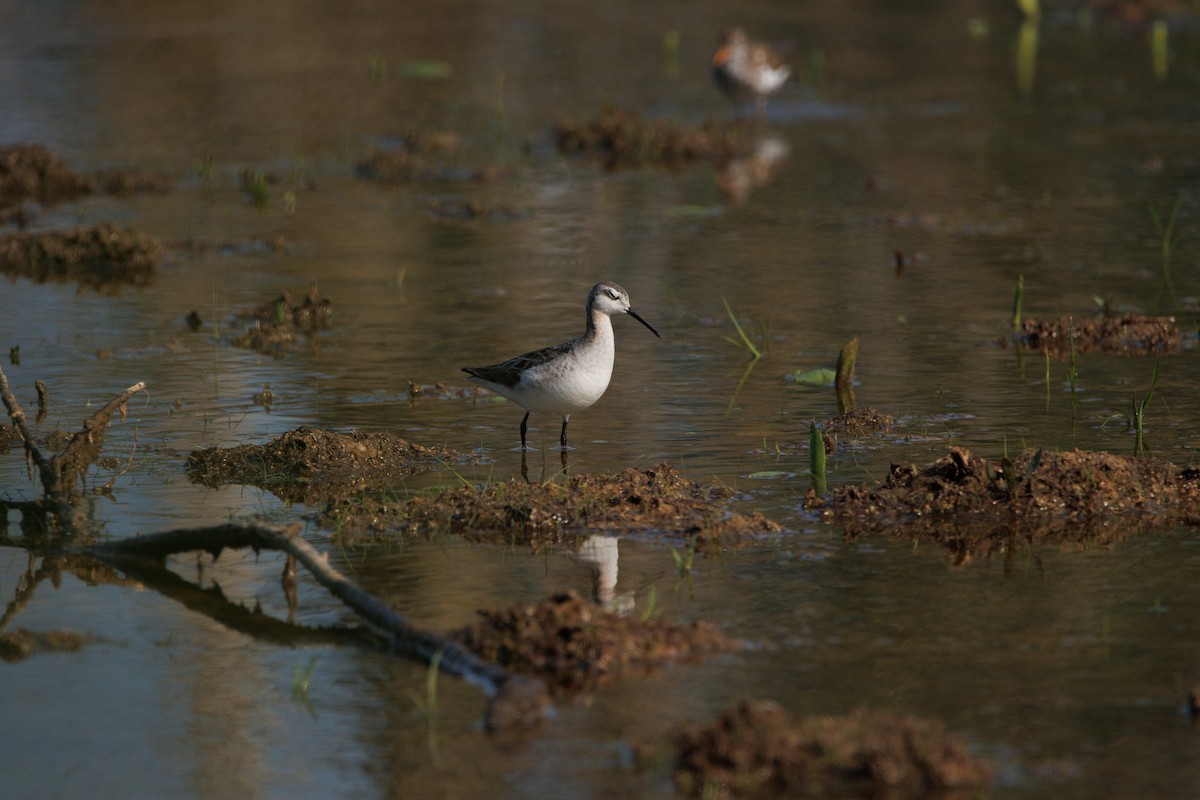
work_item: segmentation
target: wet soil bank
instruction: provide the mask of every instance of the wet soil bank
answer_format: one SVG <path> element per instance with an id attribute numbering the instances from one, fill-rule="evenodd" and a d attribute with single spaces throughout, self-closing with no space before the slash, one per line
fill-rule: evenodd
<path id="1" fill-rule="evenodd" d="M 555 124 L 554 131 L 558 148 L 563 154 L 597 157 L 608 170 L 633 169 L 649 166 L 680 168 L 698 161 L 727 162 L 738 156 L 745 147 L 744 136 L 740 129 L 711 123 L 700 127 L 686 126 L 667 119 L 645 119 L 639 112 L 615 108 L 605 108 L 593 119 L 579 123 L 562 121 Z"/>
<path id="2" fill-rule="evenodd" d="M 710 798 L 809 797 L 964 798 L 981 796 L 993 768 L 968 752 L 964 744 L 935 721 L 860 710 L 841 717 L 796 717 L 771 700 L 746 701 L 707 724 L 684 727 L 676 735 L 674 777 L 678 788 L 685 795 Z"/>
<path id="3" fill-rule="evenodd" d="M 38 282 L 55 281 L 74 282 L 97 289 L 110 288 L 123 285 L 145 286 L 153 281 L 165 258 L 166 251 L 162 244 L 152 237 L 131 229 L 102 224 L 89 228 L 77 228 L 70 232 L 13 233 L 0 237 L 0 272 L 16 277 L 25 277 Z"/>
<path id="4" fill-rule="evenodd" d="M 367 496 L 333 499 L 322 516 L 322 523 L 348 534 L 383 535 L 398 532 L 412 535 L 461 534 L 476 541 L 527 545 L 536 549 L 552 544 L 575 543 L 588 531 L 611 529 L 624 533 L 651 533 L 680 537 L 694 537 L 697 547 L 734 545 L 743 539 L 782 529 L 758 512 L 738 513 L 727 508 L 736 493 L 721 486 L 705 487 L 682 476 L 665 462 L 649 470 L 628 469 L 618 474 L 579 474 L 543 483 L 532 483 L 516 479 L 480 487 L 469 486 L 403 499 Z"/>
<path id="5" fill-rule="evenodd" d="M 964 448 L 953 448 L 947 456 L 927 466 L 893 464 L 887 480 L 880 486 L 845 486 L 835 489 L 827 506 L 810 494 L 807 505 L 822 508 L 849 538 L 879 532 L 933 537 L 960 553 L 1000 551 L 1015 540 L 1026 542 L 1109 543 L 1147 527 L 1179 523 L 1200 524 L 1200 468 L 1181 467 L 1157 458 L 1129 458 L 1102 452 L 1025 450 L 1011 459 L 990 460 L 976 457 Z"/>
<path id="6" fill-rule="evenodd" d="M 623 676 L 644 674 L 676 661 L 693 661 L 712 654 L 737 648 L 739 643 L 726 637 L 715 625 L 700 620 L 684 626 L 657 619 L 641 620 L 618 615 L 571 591 L 552 596 L 532 606 L 515 606 L 478 612 L 481 620 L 461 634 L 461 638 L 472 651 L 512 672 L 535 676 L 545 681 L 553 694 L 561 696 L 590 690 Z"/>
<path id="7" fill-rule="evenodd" d="M 285 433 L 266 445 L 244 445 L 231 448 L 214 447 L 192 452 L 187 458 L 187 475 L 194 482 L 213 487 L 226 484 L 244 484 L 266 489 L 289 502 L 323 502 L 333 497 L 386 487 L 394 481 L 424 470 L 469 462 L 471 457 L 449 449 L 412 443 L 390 432 L 338 432 L 302 427 Z"/>
<path id="8" fill-rule="evenodd" d="M 188 456 L 187 469 L 191 481 L 211 486 L 233 483 L 259 486 L 286 500 L 327 504 L 320 516 L 321 524 L 348 538 L 387 538 L 397 535 L 461 534 L 477 541 L 528 545 L 536 549 L 550 544 L 575 543 L 587 532 L 601 528 L 695 538 L 698 549 L 713 543 L 725 546 L 782 528 L 758 512 L 739 513 L 728 508 L 737 494 L 726 487 L 700 485 L 686 478 L 665 463 L 648 470 L 628 469 L 616 475 L 580 474 L 535 484 L 518 478 L 481 486 L 468 485 L 420 494 L 390 491 L 403 478 L 420 471 L 468 463 L 475 457 L 448 449 L 415 444 L 388 432 L 337 432 L 301 427 L 267 444 L 197 450 Z"/>

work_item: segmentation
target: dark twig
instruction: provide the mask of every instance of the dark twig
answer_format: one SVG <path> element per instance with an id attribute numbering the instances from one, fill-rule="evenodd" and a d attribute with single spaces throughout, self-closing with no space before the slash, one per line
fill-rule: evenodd
<path id="1" fill-rule="evenodd" d="M 24 444 L 27 459 L 38 471 L 45 494 L 45 507 L 58 518 L 59 525 L 70 531 L 75 529 L 79 510 L 77 506 L 76 478 L 81 479 L 87 468 L 98 456 L 101 440 L 113 413 L 119 410 L 123 418 L 125 414 L 125 403 L 135 394 L 145 388 L 145 382 L 139 382 L 126 389 L 95 412 L 83 424 L 81 430 L 73 435 L 60 453 L 48 458 L 39 449 L 27 424 L 24 411 L 11 392 L 6 375 L 0 368 L 0 396 Z"/>

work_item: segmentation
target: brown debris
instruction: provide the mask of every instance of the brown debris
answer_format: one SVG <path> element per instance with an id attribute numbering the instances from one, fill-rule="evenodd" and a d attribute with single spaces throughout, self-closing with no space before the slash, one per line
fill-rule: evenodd
<path id="1" fill-rule="evenodd" d="M 796 717 L 771 700 L 746 701 L 709 724 L 684 727 L 677 736 L 676 785 L 685 795 L 718 798 L 751 797 L 854 797 L 921 798 L 933 795 L 943 798 L 980 797 L 993 770 L 987 763 L 969 753 L 965 746 L 937 721 L 859 710 L 842 717 Z"/>
<path id="2" fill-rule="evenodd" d="M 241 333 L 231 338 L 231 344 L 253 350 L 279 359 L 295 342 L 298 335 L 311 337 L 330 326 L 333 314 L 332 301 L 328 298 L 317 298 L 317 287 L 313 286 L 300 305 L 293 305 L 293 294 L 289 291 L 285 291 L 275 299 L 240 313 L 235 317 L 236 321 L 247 326 Z"/>
<path id="3" fill-rule="evenodd" d="M 361 178 L 394 185 L 407 183 L 420 178 L 433 177 L 442 171 L 429 157 L 433 155 L 440 155 L 460 150 L 462 140 L 456 133 L 445 131 L 414 131 L 401 137 L 399 146 L 394 149 L 377 152 L 357 164 L 355 173 Z M 477 180 L 488 180 L 488 174 L 483 171 L 465 176 Z"/>
<path id="4" fill-rule="evenodd" d="M 631 468 L 619 474 L 577 474 L 560 481 L 529 483 L 515 478 L 482 488 L 460 487 L 437 494 L 420 494 L 398 501 L 393 497 L 354 496 L 330 502 L 322 522 L 343 532 L 383 532 L 394 528 L 413 535 L 452 531 L 469 536 L 474 540 L 527 544 L 536 549 L 551 544 L 576 541 L 587 529 L 608 528 L 695 537 L 699 549 L 714 541 L 721 545 L 734 544 L 742 537 L 781 530 L 780 526 L 756 512 L 736 513 L 723 508 L 735 493 L 723 487 L 705 488 L 680 474 L 666 463 L 645 471 Z"/>
<path id="5" fill-rule="evenodd" d="M 17 144 L 0 148 L 0 208 L 12 207 L 26 200 L 32 200 L 48 205 L 91 193 L 94 189 L 94 182 L 90 178 L 72 173 L 60 159 L 43 146 Z"/>
<path id="6" fill-rule="evenodd" d="M 866 408 L 842 412 L 819 423 L 819 427 L 825 446 L 826 452 L 833 452 L 840 438 L 861 439 L 877 434 L 890 432 L 896 425 L 896 418 L 872 408 Z"/>
<path id="7" fill-rule="evenodd" d="M 1083 353 L 1096 350 L 1112 354 L 1129 355 L 1154 355 L 1178 353 L 1182 346 L 1182 338 L 1172 317 L 1155 317 L 1133 314 L 1123 314 L 1099 319 L 1074 321 L 1070 318 L 1046 321 L 1022 320 L 1020 341 L 1027 349 L 1047 352 L 1061 356 L 1069 352 L 1073 337 L 1075 353 Z"/>
<path id="8" fill-rule="evenodd" d="M 558 150 L 567 155 L 581 154 L 599 156 L 607 169 L 612 170 L 655 165 L 676 168 L 701 160 L 724 162 L 736 156 L 741 145 L 741 136 L 732 128 L 709 124 L 702 127 L 685 127 L 666 119 L 644 120 L 638 112 L 606 107 L 594 120 L 582 123 L 559 122 L 554 126 Z"/>
<path id="9" fill-rule="evenodd" d="M 0 659 L 12 663 L 21 661 L 39 652 L 77 652 L 93 640 L 91 636 L 62 631 L 35 632 L 20 628 L 8 632 L 0 633 Z"/>
<path id="10" fill-rule="evenodd" d="M 13 233 L 0 237 L 0 272 L 29 278 L 39 283 L 49 281 L 73 281 L 98 289 L 124 285 L 145 286 L 152 282 L 166 254 L 162 245 L 152 237 L 127 228 L 118 228 L 110 224 L 103 224 L 90 228 L 77 228 L 70 232 Z"/>
<path id="11" fill-rule="evenodd" d="M 74 173 L 55 155 L 43 146 L 16 144 L 0 147 L 0 224 L 14 223 L 23 229 L 35 214 L 25 203 L 31 202 L 49 206 L 100 191 L 105 193 L 123 196 L 138 193 L 166 193 L 173 188 L 174 180 L 162 173 L 136 169 L 103 173 L 95 177 Z"/>
<path id="12" fill-rule="evenodd" d="M 851 537 L 880 532 L 929 535 L 963 553 L 1002 549 L 1014 540 L 1030 542 L 1106 543 L 1120 540 L 1141 526 L 1174 522 L 1200 523 L 1200 471 L 1152 458 L 1128 458 L 1101 452 L 1053 452 L 1026 450 L 1010 460 L 991 461 L 975 457 L 965 449 L 953 447 L 949 455 L 925 467 L 893 464 L 887 480 L 881 487 L 843 486 L 833 492 L 831 517 Z"/>
<path id="13" fill-rule="evenodd" d="M 466 460 L 467 456 L 448 449 L 414 444 L 388 431 L 342 433 L 301 426 L 264 445 L 244 445 L 231 448 L 209 448 L 192 452 L 186 461 L 189 480 L 209 486 L 217 486 L 229 483 L 246 484 L 268 489 L 285 500 L 309 502 L 361 492 L 367 488 L 387 486 L 393 481 L 419 471 Z"/>
<path id="14" fill-rule="evenodd" d="M 136 194 L 167 194 L 174 188 L 174 180 L 169 176 L 160 172 L 136 169 L 130 170 L 107 172 L 100 175 L 99 180 L 101 191 L 111 195 L 126 196 Z"/>
<path id="15" fill-rule="evenodd" d="M 553 692 L 561 695 L 587 691 L 623 675 L 648 673 L 672 661 L 693 660 L 737 646 L 714 625 L 699 620 L 688 625 L 677 625 L 655 619 L 641 621 L 618 615 L 582 598 L 573 590 L 551 596 L 533 606 L 517 606 L 496 610 L 479 610 L 481 620 L 463 633 L 465 644 L 477 654 L 513 672 L 534 675 L 544 680 Z"/>

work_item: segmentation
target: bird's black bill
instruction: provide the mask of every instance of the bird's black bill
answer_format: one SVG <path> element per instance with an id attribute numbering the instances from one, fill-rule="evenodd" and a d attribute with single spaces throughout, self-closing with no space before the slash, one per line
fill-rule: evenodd
<path id="1" fill-rule="evenodd" d="M 661 335 L 647 322 L 630 308 L 627 313 L 640 322 L 652 332 L 656 337 L 661 338 Z"/>

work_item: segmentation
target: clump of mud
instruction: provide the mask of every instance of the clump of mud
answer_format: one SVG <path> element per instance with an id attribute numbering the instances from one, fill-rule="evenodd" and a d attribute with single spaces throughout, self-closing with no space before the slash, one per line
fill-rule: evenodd
<path id="1" fill-rule="evenodd" d="M 346 533 L 365 534 L 396 530 L 414 535 L 441 532 L 461 533 L 475 540 L 527 544 L 536 549 L 552 544 L 576 542 L 588 530 L 612 528 L 695 538 L 698 549 L 715 542 L 721 545 L 736 544 L 741 538 L 781 530 L 780 526 L 756 512 L 739 514 L 725 507 L 735 493 L 723 487 L 704 487 L 682 476 L 665 462 L 649 470 L 628 469 L 617 475 L 577 474 L 560 481 L 530 483 L 515 479 L 482 487 L 460 487 L 437 494 L 416 495 L 403 500 L 357 496 L 330 502 L 322 523 Z"/>
<path id="2" fill-rule="evenodd" d="M 386 486 L 393 481 L 430 468 L 466 461 L 469 457 L 451 450 L 415 444 L 387 431 L 343 433 L 301 426 L 264 445 L 246 445 L 230 448 L 209 448 L 192 452 L 187 459 L 187 475 L 194 482 L 213 487 L 230 483 L 259 486 L 291 502 L 312 502 Z"/>
<path id="3" fill-rule="evenodd" d="M 164 247 L 154 238 L 127 228 L 118 228 L 108 223 L 89 228 L 77 228 L 71 232 L 11 233 L 0 238 L 0 272 L 29 278 L 37 282 L 56 281 L 73 281 L 98 289 L 112 288 L 121 285 L 145 286 L 152 282 L 165 257 Z"/>
<path id="4" fill-rule="evenodd" d="M 1028 349 L 1062 355 L 1070 351 L 1072 340 L 1077 353 L 1096 351 L 1122 355 L 1154 355 L 1178 353 L 1182 347 L 1182 338 L 1172 317 L 1155 317 L 1133 314 L 1122 314 L 1096 319 L 1077 321 L 1067 318 L 1046 321 L 1023 320 L 1019 336 L 1022 344 Z"/>
<path id="5" fill-rule="evenodd" d="M 77 652 L 94 639 L 90 636 L 66 631 L 57 631 L 37 632 L 24 629 L 16 629 L 8 632 L 0 633 L 0 659 L 12 663 L 21 661 L 39 652 Z"/>
<path id="6" fill-rule="evenodd" d="M 891 799 L 928 797 L 961 798 L 980 796 L 993 771 L 989 765 L 973 755 L 937 721 L 860 710 L 841 717 L 796 717 L 771 700 L 746 701 L 709 724 L 685 727 L 678 733 L 675 778 L 678 788 L 686 795 L 721 798 L 748 797 L 886 797 Z"/>
<path id="7" fill-rule="evenodd" d="M 1014 458 L 993 461 L 976 457 L 963 448 L 953 448 L 949 455 L 925 467 L 893 464 L 886 482 L 880 486 L 842 486 L 833 491 L 830 514 L 849 537 L 881 532 L 930 535 L 961 553 L 1002 549 L 1014 539 L 1035 542 L 1107 543 L 1120 540 L 1141 527 L 1176 522 L 1200 523 L 1200 469 L 1178 467 L 1161 459 L 1123 457 L 1102 452 L 1025 450 Z M 809 506 L 820 505 L 810 495 Z"/>
<path id="8" fill-rule="evenodd" d="M 472 169 L 452 166 L 445 163 L 446 157 L 460 150 L 462 141 L 456 133 L 444 131 L 416 131 L 402 136 L 397 147 L 375 153 L 356 164 L 356 174 L 362 178 L 390 185 L 404 185 L 414 181 L 431 179 L 436 180 L 491 182 L 505 174 L 506 170 L 498 167 L 487 167 Z"/>
<path id="9" fill-rule="evenodd" d="M 461 634 L 467 646 L 484 658 L 501 665 L 510 671 L 537 676 L 546 682 L 554 694 L 567 695 L 589 690 L 623 675 L 644 674 L 672 662 L 697 659 L 734 648 L 738 643 L 727 638 L 715 625 L 701 621 L 681 626 L 655 619 L 641 621 L 622 616 L 586 600 L 573 591 L 557 594 L 535 605 L 478 611 L 481 620 Z"/>
<path id="10" fill-rule="evenodd" d="M 841 439 L 857 440 L 889 432 L 896 426 L 896 418 L 872 408 L 845 411 L 823 421 L 818 425 L 827 452 L 833 452 Z"/>
<path id="11" fill-rule="evenodd" d="M 59 158 L 42 146 L 17 144 L 0 148 L 0 207 L 12 206 L 26 200 L 33 200 L 46 205 L 50 205 L 94 192 L 94 183 L 90 178 L 72 173 Z"/>
<path id="12" fill-rule="evenodd" d="M 666 119 L 645 120 L 638 112 L 606 107 L 595 119 L 583 123 L 557 122 L 554 129 L 558 148 L 564 154 L 594 155 L 602 159 L 606 169 L 612 170 L 642 167 L 652 165 L 679 168 L 700 160 L 724 162 L 736 156 L 742 146 L 742 137 L 735 128 L 710 124 L 700 127 L 683 126 Z"/>
<path id="13" fill-rule="evenodd" d="M 98 192 L 120 195 L 139 193 L 165 193 L 173 187 L 173 180 L 164 174 L 143 170 L 112 171 L 93 176 L 79 174 L 72 171 L 52 152 L 40 145 L 16 144 L 0 147 L 0 224 L 14 223 L 23 228 L 36 214 L 36 209 L 24 204 L 30 203 L 49 206 Z"/>
<path id="14" fill-rule="evenodd" d="M 275 299 L 239 313 L 234 319 L 245 328 L 230 339 L 231 343 L 236 346 L 254 350 L 265 355 L 280 358 L 294 345 L 299 336 L 312 337 L 318 332 L 330 326 L 333 314 L 333 304 L 329 298 L 318 298 L 315 285 L 299 305 L 294 305 L 292 292 L 285 291 Z"/>
<path id="15" fill-rule="evenodd" d="M 134 169 L 130 170 L 105 172 L 98 176 L 99 189 L 108 195 L 127 196 L 137 194 L 167 194 L 174 188 L 174 179 L 163 173 L 149 170 Z"/>

